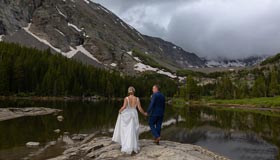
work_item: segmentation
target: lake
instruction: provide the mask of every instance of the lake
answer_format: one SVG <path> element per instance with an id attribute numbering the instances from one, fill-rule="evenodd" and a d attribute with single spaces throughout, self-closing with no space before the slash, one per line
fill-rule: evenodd
<path id="1" fill-rule="evenodd" d="M 268 160 L 279 159 L 280 139 L 280 113 L 276 113 L 269 111 L 259 111 L 221 108 L 215 108 L 192 106 L 177 106 L 167 105 L 164 120 L 164 126 L 162 130 L 162 139 L 199 145 L 212 151 L 235 160 Z M 112 133 L 118 113 L 119 108 L 123 102 L 117 101 L 88 102 L 86 101 L 37 101 L 27 100 L 0 100 L 0 107 L 44 107 L 62 109 L 61 115 L 65 118 L 62 122 L 57 121 L 56 116 L 52 115 L 32 117 L 24 117 L 0 122 L 0 160 L 19 159 L 24 157 L 36 150 L 25 147 L 25 144 L 30 141 L 37 141 L 43 144 L 57 139 L 63 132 L 88 134 L 96 131 L 100 131 L 105 135 L 112 135 Z M 140 138 L 152 138 L 151 134 L 147 131 L 148 127 L 146 118 L 139 114 L 142 131 Z M 149 101 L 145 101 L 142 105 L 146 109 Z M 54 129 L 60 129 L 61 133 L 55 133 Z"/>

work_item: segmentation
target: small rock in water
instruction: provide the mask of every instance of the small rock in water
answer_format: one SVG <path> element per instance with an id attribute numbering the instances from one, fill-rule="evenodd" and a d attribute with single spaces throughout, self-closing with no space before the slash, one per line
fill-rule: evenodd
<path id="1" fill-rule="evenodd" d="M 59 115 L 58 117 L 57 115 L 57 120 L 60 122 L 62 122 L 64 118 L 63 116 Z"/>
<path id="2" fill-rule="evenodd" d="M 69 136 L 65 135 L 64 135 L 62 139 L 62 141 L 66 143 L 68 145 L 74 144 L 74 142 Z"/>
<path id="3" fill-rule="evenodd" d="M 65 135 L 69 135 L 71 133 L 67 132 L 62 133 Z"/>
<path id="4" fill-rule="evenodd" d="M 85 137 L 89 136 L 86 134 L 74 134 L 72 138 L 74 140 L 81 141 L 85 139 Z"/>
<path id="5" fill-rule="evenodd" d="M 25 146 L 30 147 L 37 147 L 41 144 L 38 142 L 29 142 L 25 144 L 27 145 Z"/>
<path id="6" fill-rule="evenodd" d="M 62 131 L 59 129 L 54 130 L 55 133 L 60 133 Z"/>
<path id="7" fill-rule="evenodd" d="M 54 141 L 52 141 L 48 143 L 51 147 L 52 146 L 56 144 L 58 142 Z"/>

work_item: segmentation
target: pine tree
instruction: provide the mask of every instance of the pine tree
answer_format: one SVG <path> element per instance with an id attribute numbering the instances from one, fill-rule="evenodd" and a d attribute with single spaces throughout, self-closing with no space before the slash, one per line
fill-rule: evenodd
<path id="1" fill-rule="evenodd" d="M 278 76 L 276 71 L 274 69 L 271 73 L 269 87 L 269 96 L 274 96 L 278 94 L 279 93 L 278 80 Z"/>
<path id="2" fill-rule="evenodd" d="M 217 84 L 216 91 L 216 96 L 217 98 L 226 99 L 230 99 L 235 98 L 236 93 L 235 92 L 235 88 L 232 82 L 228 76 L 223 77 Z"/>
<path id="3" fill-rule="evenodd" d="M 238 90 L 237 94 L 237 98 L 247 98 L 248 97 L 250 92 L 249 87 L 246 81 L 244 83 L 243 81 L 240 85 L 239 83 L 239 88 L 237 88 Z"/>
<path id="4" fill-rule="evenodd" d="M 185 97 L 187 100 L 198 100 L 200 97 L 200 90 L 198 86 L 197 87 L 197 82 L 194 80 L 192 76 L 188 76 L 186 84 L 186 88 Z"/>
<path id="5" fill-rule="evenodd" d="M 252 89 L 252 95 L 255 97 L 266 97 L 266 88 L 265 81 L 263 75 L 259 76 L 255 81 Z"/>
<path id="6" fill-rule="evenodd" d="M 8 73 L 7 68 L 7 63 L 2 60 L 2 62 L 0 59 L 0 92 L 2 95 L 8 93 L 9 89 L 8 87 L 9 85 Z"/>
<path id="7" fill-rule="evenodd" d="M 13 91 L 17 93 L 21 93 L 19 92 L 23 91 L 24 83 L 24 74 L 22 60 L 18 57 L 15 62 L 14 64 L 13 71 Z"/>

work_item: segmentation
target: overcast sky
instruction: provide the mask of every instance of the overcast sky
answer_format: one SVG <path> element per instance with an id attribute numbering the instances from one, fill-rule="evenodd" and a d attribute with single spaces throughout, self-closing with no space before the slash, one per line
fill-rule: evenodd
<path id="1" fill-rule="evenodd" d="M 280 52 L 280 0 L 92 0 L 101 4 L 116 14 L 126 22 L 134 27 L 142 33 L 147 35 L 160 37 L 164 39 L 172 42 L 190 52 L 193 52 L 200 56 L 211 58 L 219 57 L 236 58 L 242 58 L 254 55 L 272 55 Z"/>

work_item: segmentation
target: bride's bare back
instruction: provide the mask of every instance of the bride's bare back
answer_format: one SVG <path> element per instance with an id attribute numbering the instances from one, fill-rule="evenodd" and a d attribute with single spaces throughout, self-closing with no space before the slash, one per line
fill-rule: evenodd
<path id="1" fill-rule="evenodd" d="M 142 108 L 139 98 L 133 95 L 131 95 L 129 96 L 125 98 L 124 97 L 124 101 L 123 105 L 119 111 L 120 112 L 121 112 L 128 106 L 126 105 L 130 105 L 130 107 L 137 107 L 140 112 L 141 113 L 145 116 L 147 115 L 143 109 Z"/>

